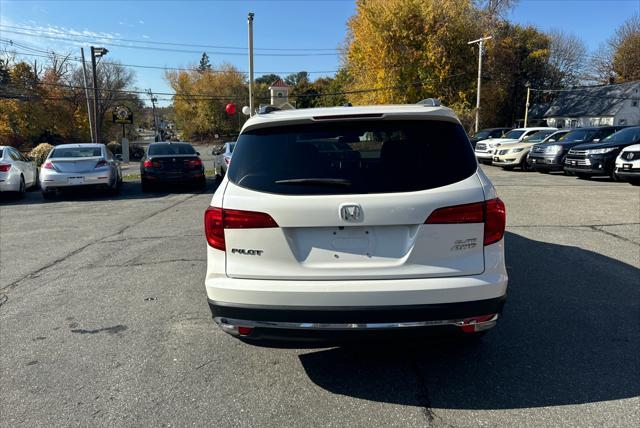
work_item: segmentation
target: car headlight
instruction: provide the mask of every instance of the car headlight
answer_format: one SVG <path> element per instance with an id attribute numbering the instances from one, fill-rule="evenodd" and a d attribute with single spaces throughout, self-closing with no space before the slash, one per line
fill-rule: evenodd
<path id="1" fill-rule="evenodd" d="M 550 154 L 554 154 L 558 153 L 562 151 L 562 146 L 560 145 L 550 145 L 545 148 L 545 153 Z"/>
<path id="2" fill-rule="evenodd" d="M 615 150 L 615 148 L 603 148 L 599 149 L 592 149 L 586 150 L 586 154 L 590 155 L 595 154 L 604 154 L 609 153 Z"/>
<path id="3" fill-rule="evenodd" d="M 523 151 L 525 149 L 523 148 L 515 148 L 510 150 L 510 153 L 518 153 Z"/>

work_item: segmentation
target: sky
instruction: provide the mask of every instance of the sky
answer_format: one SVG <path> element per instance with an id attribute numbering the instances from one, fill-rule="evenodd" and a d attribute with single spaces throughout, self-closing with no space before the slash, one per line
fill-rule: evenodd
<path id="1" fill-rule="evenodd" d="M 355 13 L 355 2 L 351 0 L 299 1 L 225 1 L 113 0 L 27 1 L 0 0 L 0 52 L 10 40 L 21 45 L 14 50 L 35 54 L 40 50 L 78 54 L 82 45 L 86 51 L 91 44 L 108 47 L 109 51 L 105 60 L 118 60 L 125 64 L 158 67 L 154 68 L 133 67 L 136 74 L 136 86 L 140 89 L 152 88 L 156 92 L 172 92 L 163 77 L 162 67 L 196 67 L 203 51 L 207 51 L 213 65 L 228 61 L 242 71 L 248 70 L 247 47 L 247 12 L 254 12 L 254 37 L 256 77 L 266 72 L 284 75 L 301 70 L 312 72 L 312 78 L 334 74 L 340 65 L 339 48 L 345 38 L 348 18 Z M 511 21 L 548 30 L 557 28 L 581 37 L 590 51 L 594 51 L 632 14 L 640 12 L 640 0 L 521 0 L 507 16 Z M 30 59 L 45 59 L 37 56 L 24 56 Z M 161 101 L 161 105 L 167 105 L 170 101 Z"/>

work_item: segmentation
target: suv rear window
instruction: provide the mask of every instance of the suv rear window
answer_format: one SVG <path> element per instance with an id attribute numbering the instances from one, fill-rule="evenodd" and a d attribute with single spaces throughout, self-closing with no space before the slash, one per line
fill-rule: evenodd
<path id="1" fill-rule="evenodd" d="M 196 153 L 194 148 L 191 145 L 182 143 L 173 143 L 169 144 L 151 144 L 148 149 L 148 156 L 157 155 L 191 155 Z"/>
<path id="2" fill-rule="evenodd" d="M 385 121 L 383 120 L 322 123 L 276 127 L 251 131 L 241 134 L 234 151 L 228 174 L 231 181 L 240 186 L 254 190 L 278 194 L 295 195 L 385 193 L 417 191 L 448 185 L 467 178 L 476 172 L 477 166 L 473 150 L 461 125 L 451 122 L 423 120 Z"/>

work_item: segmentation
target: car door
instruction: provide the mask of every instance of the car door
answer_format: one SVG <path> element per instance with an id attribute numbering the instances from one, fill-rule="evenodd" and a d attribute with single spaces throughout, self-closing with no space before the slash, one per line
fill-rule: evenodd
<path id="1" fill-rule="evenodd" d="M 33 162 L 22 154 L 20 154 L 21 159 L 25 166 L 25 170 L 28 171 L 29 175 L 28 186 L 32 186 L 36 184 L 37 178 L 37 168 Z"/>
<path id="2" fill-rule="evenodd" d="M 14 165 L 20 172 L 24 178 L 25 185 L 29 185 L 31 178 L 31 174 L 22 158 L 21 154 L 13 148 L 9 148 L 9 154 L 12 160 Z"/>

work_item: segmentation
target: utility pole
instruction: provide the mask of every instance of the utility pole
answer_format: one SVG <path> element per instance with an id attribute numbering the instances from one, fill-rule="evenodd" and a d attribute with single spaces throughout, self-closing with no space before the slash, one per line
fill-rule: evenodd
<path id="1" fill-rule="evenodd" d="M 87 103 L 87 112 L 89 121 L 89 125 L 92 143 L 95 143 L 94 135 L 93 122 L 93 114 L 90 101 L 86 67 L 84 52 L 83 48 L 81 48 L 81 57 L 82 61 L 85 95 Z"/>
<path id="2" fill-rule="evenodd" d="M 525 85 L 527 89 L 526 104 L 524 120 L 524 126 L 526 129 L 528 122 L 528 112 L 530 105 L 530 90 L 531 90 L 529 81 Z"/>
<path id="3" fill-rule="evenodd" d="M 475 117 L 475 132 L 477 133 L 479 129 L 480 112 L 481 86 L 482 59 L 484 46 L 484 42 L 492 38 L 492 36 L 488 36 L 479 39 L 468 42 L 469 45 L 478 43 L 479 47 L 478 74 L 477 81 L 477 97 Z"/>
<path id="4" fill-rule="evenodd" d="M 94 109 L 93 113 L 94 119 L 95 143 L 100 143 L 100 125 L 98 121 L 98 87 L 97 74 L 96 57 L 102 57 L 108 53 L 108 50 L 105 48 L 91 46 L 91 57 L 92 63 L 93 83 L 94 97 L 93 101 Z"/>
<path id="5" fill-rule="evenodd" d="M 152 102 L 152 107 L 154 123 L 155 132 L 154 141 L 159 141 L 158 137 L 159 127 L 157 118 L 155 102 L 158 100 L 153 95 L 151 88 L 149 88 L 147 92 L 149 94 L 151 102 Z"/>
<path id="6" fill-rule="evenodd" d="M 254 13 L 250 12 L 248 15 L 248 36 L 249 52 L 248 50 L 249 58 L 249 102 L 250 116 L 253 116 L 254 112 L 253 88 L 254 82 L 254 75 L 253 52 L 253 21 Z"/>

